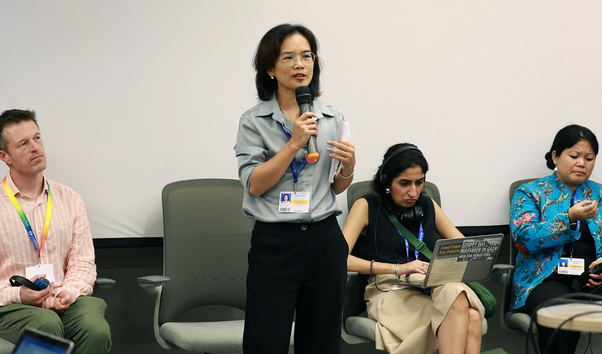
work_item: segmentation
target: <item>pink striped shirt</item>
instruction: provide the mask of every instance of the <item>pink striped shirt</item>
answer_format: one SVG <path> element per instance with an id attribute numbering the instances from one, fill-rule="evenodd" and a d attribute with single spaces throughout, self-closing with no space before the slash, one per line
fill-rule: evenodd
<path id="1" fill-rule="evenodd" d="M 48 235 L 41 251 L 41 264 L 54 264 L 55 293 L 65 290 L 70 291 L 72 302 L 82 295 L 91 295 L 96 276 L 96 267 L 94 261 L 94 250 L 91 232 L 84 204 L 80 196 L 69 187 L 44 179 L 44 191 L 36 201 L 22 194 L 12 181 L 9 173 L 6 180 L 29 221 L 39 244 L 43 229 L 47 208 L 47 180 L 49 184 L 52 196 L 52 211 Z M 5 189 L 2 186 L 0 193 L 0 306 L 15 303 L 21 303 L 19 288 L 10 286 L 9 279 L 12 275 L 25 275 L 25 268 L 36 264 L 37 250 L 30 239 L 20 218 Z"/>

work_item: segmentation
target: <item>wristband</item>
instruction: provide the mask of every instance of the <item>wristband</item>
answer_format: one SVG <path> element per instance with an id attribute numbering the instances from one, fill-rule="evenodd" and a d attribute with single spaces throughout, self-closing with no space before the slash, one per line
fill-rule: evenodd
<path id="1" fill-rule="evenodd" d="M 374 260 L 371 260 L 370 269 L 370 275 L 372 276 L 374 275 L 373 270 L 373 268 Z"/>
<path id="2" fill-rule="evenodd" d="M 355 168 L 349 176 L 343 176 L 341 173 L 341 169 L 339 169 L 337 173 L 340 177 L 344 179 L 348 179 L 352 177 L 353 177 L 355 170 Z"/>
<path id="3" fill-rule="evenodd" d="M 398 279 L 400 279 L 400 275 L 398 273 L 398 269 L 399 263 L 397 263 L 395 269 L 395 277 Z"/>

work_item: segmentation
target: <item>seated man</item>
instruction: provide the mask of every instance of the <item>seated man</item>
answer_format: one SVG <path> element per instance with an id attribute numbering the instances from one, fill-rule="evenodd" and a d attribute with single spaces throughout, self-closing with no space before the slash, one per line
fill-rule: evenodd
<path id="1" fill-rule="evenodd" d="M 95 256 L 90 228 L 82 198 L 70 188 L 47 179 L 43 173 L 47 165 L 44 147 L 34 111 L 20 110 L 6 110 L 0 116 L 0 159 L 8 165 L 9 171 L 3 180 L 0 192 L 0 337 L 15 343 L 25 327 L 31 327 L 75 341 L 74 353 L 107 353 L 111 345 L 109 325 L 104 318 L 106 304 L 102 299 L 91 297 L 96 275 Z M 51 283 L 47 288 L 37 291 L 24 286 L 12 287 L 8 280 L 14 275 L 21 275 L 33 281 L 44 275 Z"/>

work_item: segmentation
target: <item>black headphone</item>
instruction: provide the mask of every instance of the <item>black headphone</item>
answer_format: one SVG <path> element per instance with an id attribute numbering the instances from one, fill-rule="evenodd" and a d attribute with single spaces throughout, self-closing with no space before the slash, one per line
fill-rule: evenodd
<path id="1" fill-rule="evenodd" d="M 417 146 L 411 144 L 407 144 L 409 145 L 404 146 L 390 154 L 383 162 L 380 168 L 379 173 L 379 180 L 383 185 L 387 185 L 391 183 L 393 181 L 390 181 L 388 176 L 385 174 L 383 172 L 387 163 L 394 157 L 406 151 L 411 150 L 415 150 L 420 151 L 417 147 Z"/>
<path id="2" fill-rule="evenodd" d="M 423 209 L 419 205 L 415 204 L 412 207 L 401 210 L 400 214 L 395 213 L 395 211 L 389 205 L 385 205 L 386 208 L 390 210 L 394 213 L 401 224 L 407 227 L 417 224 L 423 219 Z"/>
<path id="3" fill-rule="evenodd" d="M 415 204 L 410 208 L 404 209 L 398 217 L 401 224 L 405 226 L 410 226 L 417 223 L 421 221 L 423 216 L 423 211 L 421 207 Z M 420 151 L 416 146 L 412 144 L 407 145 L 402 147 L 390 154 L 383 162 L 379 170 L 379 179 L 380 183 L 386 186 L 392 183 L 387 175 L 383 173 L 384 170 L 387 163 L 392 160 L 392 158 L 404 152 L 409 150 L 413 150 Z M 385 207 L 393 211 L 394 211 L 389 205 L 385 205 Z"/>

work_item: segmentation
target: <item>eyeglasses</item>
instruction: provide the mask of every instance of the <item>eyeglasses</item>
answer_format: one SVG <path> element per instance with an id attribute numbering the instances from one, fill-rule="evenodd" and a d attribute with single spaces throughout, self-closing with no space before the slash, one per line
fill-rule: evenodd
<path id="1" fill-rule="evenodd" d="M 297 61 L 297 57 L 299 57 L 302 63 L 306 65 L 311 65 L 314 63 L 315 59 L 318 56 L 311 52 L 305 52 L 300 55 L 296 55 L 292 53 L 288 53 L 283 55 L 280 59 L 276 59 L 282 61 L 282 63 L 286 66 L 294 66 Z"/>

